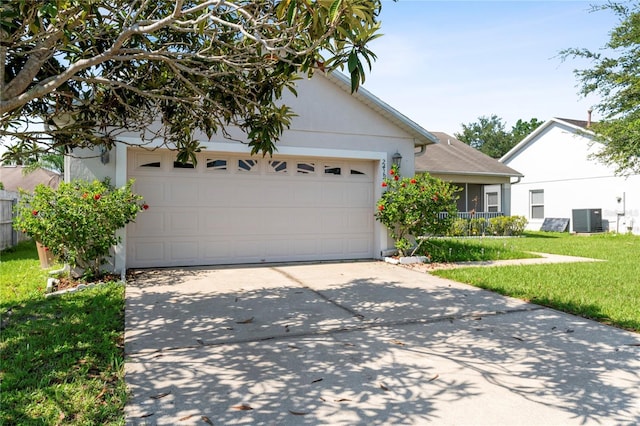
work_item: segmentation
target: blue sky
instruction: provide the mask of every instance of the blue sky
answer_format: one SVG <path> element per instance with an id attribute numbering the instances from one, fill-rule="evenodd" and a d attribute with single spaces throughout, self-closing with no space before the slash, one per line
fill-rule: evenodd
<path id="1" fill-rule="evenodd" d="M 461 132 L 461 124 L 475 122 L 479 117 L 495 114 L 503 119 L 508 131 L 518 119 L 528 120 L 534 117 L 544 121 L 552 117 L 586 119 L 588 109 L 599 100 L 594 96 L 584 98 L 579 95 L 578 81 L 572 71 L 577 68 L 589 68 L 589 62 L 571 59 L 563 62 L 557 53 L 564 48 L 577 47 L 599 50 L 607 43 L 609 33 L 617 24 L 617 17 L 608 11 L 589 12 L 594 1 L 459 1 L 402 0 L 396 3 L 389 0 L 383 0 L 383 10 L 381 15 L 383 36 L 372 43 L 371 47 L 378 57 L 363 87 L 429 131 Z M 599 118 L 594 110 L 594 121 Z"/>

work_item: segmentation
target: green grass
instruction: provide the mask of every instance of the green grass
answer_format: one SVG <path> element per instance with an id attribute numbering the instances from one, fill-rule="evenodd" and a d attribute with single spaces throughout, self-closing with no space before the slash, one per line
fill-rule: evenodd
<path id="1" fill-rule="evenodd" d="M 125 387 L 123 349 L 124 309 L 124 286 L 113 283 L 94 289 L 53 298 L 43 298 L 47 272 L 40 269 L 34 243 L 28 242 L 0 255 L 0 317 L 1 321 L 0 352 L 0 424 L 19 425 L 81 424 L 85 425 L 124 424 Z M 567 234 L 528 233 L 525 238 L 465 240 L 438 240 L 424 245 L 425 251 L 439 252 L 446 261 L 505 259 L 521 257 L 526 250 L 605 259 L 607 262 L 455 269 L 432 272 L 438 275 L 640 332 L 640 237 L 616 235 L 571 236 Z"/>
<path id="2" fill-rule="evenodd" d="M 640 331 L 640 236 L 605 234 L 582 236 L 554 233 L 527 233 L 526 237 L 510 239 L 508 244 L 512 245 L 514 250 L 542 252 L 603 259 L 607 262 L 510 266 L 486 268 L 470 268 L 434 271 L 434 274 L 500 293 L 635 331 Z M 500 247 L 505 242 L 497 239 L 485 239 L 480 242 L 488 248 Z"/>
<path id="3" fill-rule="evenodd" d="M 454 262 L 473 261 L 502 260 L 528 258 L 535 258 L 539 256 L 528 253 L 513 244 L 514 238 L 491 238 L 492 244 L 485 243 L 490 239 L 485 238 L 436 238 L 422 241 L 418 253 L 429 257 L 432 262 Z"/>
<path id="4" fill-rule="evenodd" d="M 50 425 L 54 424 L 113 425 L 124 424 L 124 405 L 126 397 L 124 378 L 123 338 L 124 326 L 124 286 L 117 283 L 110 283 L 98 288 L 50 298 L 43 297 L 47 273 L 40 268 L 34 243 L 26 242 L 19 245 L 16 249 L 3 252 L 0 256 L 0 316 L 1 320 L 0 357 L 0 424 L 13 425 Z"/>

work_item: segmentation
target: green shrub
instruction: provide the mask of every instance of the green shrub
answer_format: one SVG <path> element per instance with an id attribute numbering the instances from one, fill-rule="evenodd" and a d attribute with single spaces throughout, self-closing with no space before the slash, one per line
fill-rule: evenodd
<path id="1" fill-rule="evenodd" d="M 518 236 L 523 234 L 528 220 L 522 216 L 499 216 L 489 219 L 488 233 L 500 236 Z"/>
<path id="2" fill-rule="evenodd" d="M 411 178 L 399 178 L 398 169 L 395 165 L 389 172 L 389 176 L 384 178 L 382 185 L 386 190 L 378 202 L 376 218 L 388 228 L 391 237 L 395 240 L 395 245 L 401 255 L 405 255 L 412 245 L 410 238 L 433 235 L 442 235 L 449 229 L 456 213 L 456 196 L 457 188 L 448 183 L 433 177 L 427 173 L 419 174 Z M 443 218 L 439 217 L 442 212 L 449 213 Z"/>
<path id="3" fill-rule="evenodd" d="M 108 180 L 88 182 L 79 180 L 68 183 L 61 183 L 57 190 L 39 184 L 32 193 L 23 192 L 16 208 L 17 216 L 13 227 L 26 233 L 49 249 L 56 256 L 74 268 L 78 267 L 84 270 L 87 276 L 100 276 L 100 269 L 113 246 L 121 240 L 116 237 L 116 231 L 135 219 L 139 212 L 148 208 L 140 196 L 132 193 L 131 188 L 133 181 L 129 181 L 123 188 L 114 188 Z"/>

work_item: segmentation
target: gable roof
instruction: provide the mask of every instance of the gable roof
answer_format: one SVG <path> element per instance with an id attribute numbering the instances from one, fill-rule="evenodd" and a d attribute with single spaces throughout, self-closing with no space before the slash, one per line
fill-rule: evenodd
<path id="1" fill-rule="evenodd" d="M 340 72 L 336 71 L 329 73 L 319 73 L 335 84 L 340 88 L 354 97 L 408 133 L 413 137 L 416 146 L 429 145 L 438 143 L 438 138 L 432 133 L 428 131 L 395 109 L 378 98 L 370 92 L 360 86 L 357 92 L 351 93 L 351 83 L 349 78 Z"/>
<path id="2" fill-rule="evenodd" d="M 568 123 L 574 126 L 584 128 L 582 129 L 588 130 L 590 126 L 594 122 L 590 122 L 582 120 L 570 119 L 564 118 L 554 117 L 554 120 L 558 120 L 563 122 Z"/>
<path id="3" fill-rule="evenodd" d="M 0 182 L 2 182 L 6 191 L 18 191 L 20 188 L 31 193 L 38 184 L 44 184 L 53 188 L 57 188 L 59 183 L 62 179 L 61 174 L 48 170 L 39 168 L 30 173 L 26 174 L 23 173 L 24 166 L 7 166 L 3 165 L 0 169 Z"/>
<path id="4" fill-rule="evenodd" d="M 503 163 L 507 163 L 522 151 L 539 135 L 551 126 L 559 125 L 576 134 L 581 134 L 590 137 L 595 136 L 594 132 L 589 129 L 587 121 L 559 118 L 554 117 L 541 125 L 505 154 L 499 161 Z"/>
<path id="5" fill-rule="evenodd" d="M 497 160 L 483 153 L 459 140 L 454 137 L 442 132 L 432 132 L 440 140 L 439 144 L 427 146 L 425 154 L 415 158 L 415 166 L 416 172 L 427 172 L 433 174 L 452 174 L 517 177 L 524 176 L 517 171 L 501 163 Z"/>

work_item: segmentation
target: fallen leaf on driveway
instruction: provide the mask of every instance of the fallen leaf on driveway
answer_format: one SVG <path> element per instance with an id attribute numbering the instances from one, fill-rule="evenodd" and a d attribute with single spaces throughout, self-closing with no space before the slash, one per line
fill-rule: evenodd
<path id="1" fill-rule="evenodd" d="M 427 381 L 427 383 L 432 381 L 436 380 L 439 376 L 437 373 L 435 376 Z"/>
<path id="2" fill-rule="evenodd" d="M 310 413 L 308 412 L 294 411 L 290 410 L 289 411 L 291 414 L 300 416 L 305 415 Z"/>
<path id="3" fill-rule="evenodd" d="M 336 402 L 342 402 L 351 401 L 351 399 L 345 398 L 342 398 L 334 400 Z"/>
<path id="4" fill-rule="evenodd" d="M 379 385 L 382 390 L 386 391 L 390 391 L 390 389 L 383 384 L 382 383 Z"/>
<path id="5" fill-rule="evenodd" d="M 184 421 L 189 419 L 194 416 L 192 415 L 194 414 L 189 414 L 191 415 L 188 415 L 179 419 L 179 421 Z"/>
<path id="6" fill-rule="evenodd" d="M 319 382 L 323 380 L 323 378 L 319 378 L 314 380 L 310 383 L 315 383 Z"/>
<path id="7" fill-rule="evenodd" d="M 199 345 L 204 345 L 204 344 L 203 340 L 198 338 L 197 340 L 196 338 L 197 343 L 201 344 Z"/>
<path id="8" fill-rule="evenodd" d="M 402 346 L 406 345 L 404 343 L 398 340 L 394 340 L 396 339 L 390 341 L 392 342 L 390 343 Z"/>
<path id="9" fill-rule="evenodd" d="M 516 336 L 512 336 L 513 338 L 519 341 L 523 342 L 525 340 Z"/>
<path id="10" fill-rule="evenodd" d="M 159 394 L 150 396 L 151 399 L 157 400 L 169 395 L 171 393 L 169 392 L 164 392 Z"/>
<path id="11" fill-rule="evenodd" d="M 237 321 L 235 322 L 238 324 L 248 324 L 253 322 L 254 318 L 253 316 L 250 318 L 245 320 Z"/>
<path id="12" fill-rule="evenodd" d="M 154 413 L 148 413 L 144 414 L 138 417 L 141 418 L 146 418 L 154 415 Z"/>
<path id="13" fill-rule="evenodd" d="M 208 424 L 211 425 L 213 425 L 213 422 L 206 416 L 201 416 L 202 421 L 203 421 Z"/>
<path id="14" fill-rule="evenodd" d="M 230 407 L 236 410 L 246 411 L 249 410 L 253 410 L 253 408 L 247 404 L 243 404 Z"/>

